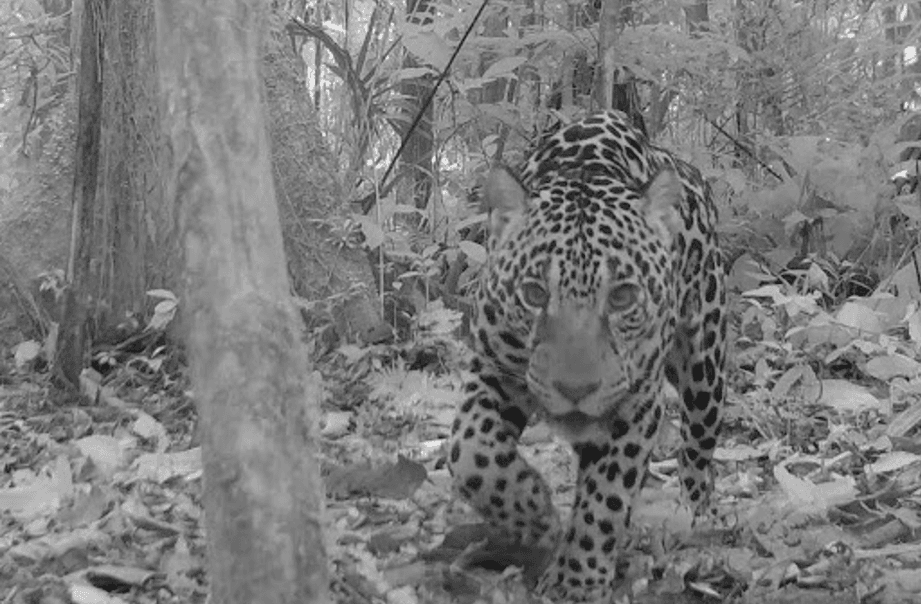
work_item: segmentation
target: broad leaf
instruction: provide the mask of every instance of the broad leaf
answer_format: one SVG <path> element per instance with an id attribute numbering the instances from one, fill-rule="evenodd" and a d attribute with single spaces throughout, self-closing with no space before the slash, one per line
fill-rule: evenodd
<path id="1" fill-rule="evenodd" d="M 482 76 L 483 79 L 493 79 L 501 77 L 511 76 L 515 75 L 513 71 L 528 60 L 525 57 L 515 56 L 501 59 L 491 65 Z"/>
<path id="2" fill-rule="evenodd" d="M 485 264 L 487 257 L 487 253 L 484 247 L 474 242 L 468 241 L 460 241 L 458 246 L 468 257 L 472 262 L 479 264 Z"/>

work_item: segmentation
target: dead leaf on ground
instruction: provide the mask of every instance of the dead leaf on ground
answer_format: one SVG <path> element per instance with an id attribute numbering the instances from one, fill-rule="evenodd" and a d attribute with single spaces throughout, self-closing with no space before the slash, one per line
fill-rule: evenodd
<path id="1" fill-rule="evenodd" d="M 394 499 L 408 499 L 428 476 L 424 466 L 401 455 L 396 463 L 376 467 L 369 464 L 364 464 L 347 467 L 334 467 L 325 478 L 328 495 L 340 498 L 347 498 L 351 496 L 373 496 Z"/>

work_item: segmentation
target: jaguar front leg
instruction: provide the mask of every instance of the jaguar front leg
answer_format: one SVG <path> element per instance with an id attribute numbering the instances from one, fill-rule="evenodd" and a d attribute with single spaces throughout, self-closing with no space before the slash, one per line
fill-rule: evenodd
<path id="1" fill-rule="evenodd" d="M 456 490 L 488 522 L 518 545 L 548 550 L 556 547 L 561 531 L 559 518 L 553 506 L 549 487 L 537 471 L 520 456 L 518 449 L 519 438 L 534 410 L 526 383 L 497 371 L 484 370 L 465 386 L 467 397 L 460 406 L 452 428 L 449 463 Z"/>
<path id="2" fill-rule="evenodd" d="M 625 548 L 632 507 L 640 489 L 663 414 L 663 396 L 661 390 L 654 398 L 638 406 L 633 418 L 617 418 L 593 439 L 574 443 L 579 465 L 576 495 L 569 529 L 538 586 L 538 593 L 560 602 L 593 602 L 608 601 L 617 584 L 617 568 L 620 552 Z"/>
<path id="3" fill-rule="evenodd" d="M 676 331 L 675 346 L 669 357 L 669 374 L 681 398 L 682 434 L 683 446 L 679 455 L 679 473 L 683 490 L 696 516 L 706 516 L 713 512 L 711 495 L 714 487 L 714 474 L 712 462 L 721 425 L 722 413 L 726 395 L 725 367 L 726 357 L 726 294 L 721 254 L 717 248 L 710 250 L 704 262 L 707 278 L 695 289 L 690 292 Z"/>

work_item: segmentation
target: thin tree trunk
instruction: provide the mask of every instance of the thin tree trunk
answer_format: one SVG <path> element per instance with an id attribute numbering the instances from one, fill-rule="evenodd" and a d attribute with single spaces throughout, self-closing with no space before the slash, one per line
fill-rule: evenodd
<path id="1" fill-rule="evenodd" d="M 198 0 L 157 0 L 157 50 L 170 114 L 169 136 L 175 161 L 170 189 L 177 202 L 186 270 L 185 315 L 193 383 L 200 414 L 204 468 L 204 493 L 212 601 L 219 604 L 245 603 L 282 604 L 329 602 L 328 584 L 321 516 L 324 494 L 316 460 L 317 388 L 311 381 L 297 315 L 291 300 L 274 189 L 258 65 L 262 56 L 261 35 L 266 26 L 262 0 L 243 0 L 203 3 Z"/>
<path id="2" fill-rule="evenodd" d="M 617 0 L 608 0 L 601 3 L 598 39 L 600 65 L 597 79 L 598 81 L 594 94 L 597 105 L 604 110 L 614 107 L 613 93 L 615 84 L 615 75 L 620 69 L 616 54 L 616 41 L 622 27 L 620 20 L 621 2 Z"/>
<path id="3" fill-rule="evenodd" d="M 67 274 L 68 287 L 65 294 L 55 366 L 60 375 L 73 386 L 77 387 L 86 349 L 86 325 L 87 307 L 89 303 L 91 244 L 92 239 L 101 135 L 101 114 L 103 99 L 101 67 L 102 63 L 101 30 L 99 18 L 103 11 L 104 2 L 89 0 L 82 13 L 79 74 L 77 87 L 78 105 L 78 119 L 72 214 L 72 235 Z"/>
<path id="4" fill-rule="evenodd" d="M 412 178 L 406 181 L 412 185 L 408 195 L 417 209 L 427 208 L 433 188 L 434 137 L 433 129 L 434 107 L 429 104 L 414 130 L 408 134 L 409 139 L 403 151 L 401 162 L 403 169 L 411 171 Z M 432 91 L 433 81 L 429 75 L 405 80 L 400 85 L 400 91 L 406 98 L 405 116 L 408 125 L 416 118 L 426 99 Z M 407 0 L 407 21 L 415 25 L 429 25 L 432 21 L 431 4 L 430 0 Z M 419 68 L 420 64 L 414 57 L 407 53 L 403 60 L 403 68 Z"/>
<path id="5" fill-rule="evenodd" d="M 622 66 L 617 55 L 617 39 L 624 27 L 633 20 L 633 0 L 605 0 L 601 5 L 601 11 L 599 17 L 599 49 L 595 81 L 594 98 L 601 109 L 615 109 L 625 112 L 630 117 L 633 124 L 646 135 L 647 129 L 639 99 L 636 80 L 629 68 Z"/>

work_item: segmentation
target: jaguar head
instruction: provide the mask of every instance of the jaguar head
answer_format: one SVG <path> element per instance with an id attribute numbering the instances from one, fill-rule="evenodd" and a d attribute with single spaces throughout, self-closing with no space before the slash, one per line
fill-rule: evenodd
<path id="1" fill-rule="evenodd" d="M 483 193 L 490 213 L 490 254 L 483 281 L 481 305 L 486 304 L 500 334 L 490 347 L 501 348 L 503 342 L 516 349 L 505 354 L 523 366 L 530 392 L 551 422 L 576 436 L 598 422 L 613 421 L 628 414 L 631 401 L 641 400 L 639 389 L 662 383 L 661 376 L 675 324 L 675 288 L 671 250 L 673 233 L 680 227 L 677 206 L 683 194 L 676 173 L 665 169 L 639 190 L 620 182 L 614 174 L 572 171 L 548 176 L 527 187 L 505 169 L 495 169 L 488 178 Z"/>

